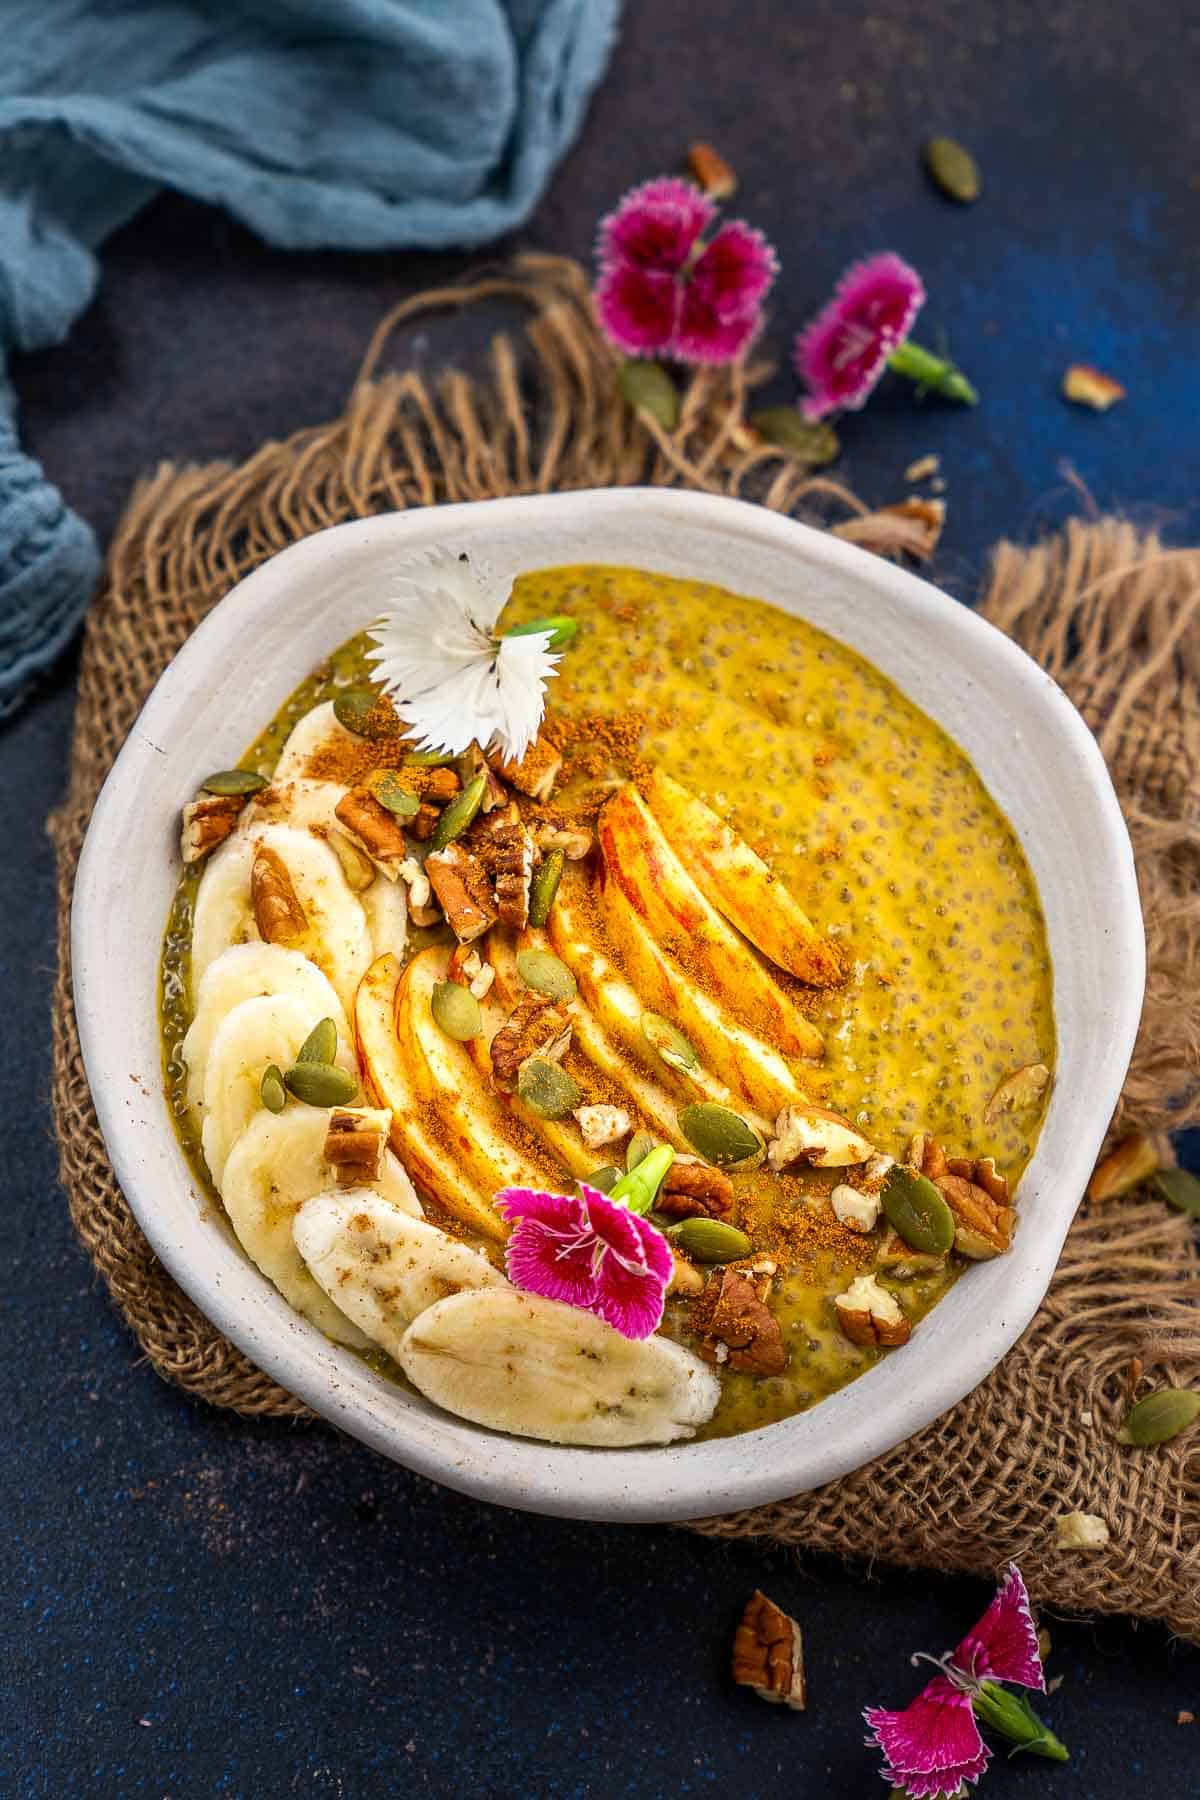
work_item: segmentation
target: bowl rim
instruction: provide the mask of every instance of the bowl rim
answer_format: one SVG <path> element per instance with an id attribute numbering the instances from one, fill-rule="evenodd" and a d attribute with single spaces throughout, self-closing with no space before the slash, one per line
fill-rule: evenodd
<path id="1" fill-rule="evenodd" d="M 238 582 L 191 634 L 158 680 L 110 771 L 92 814 L 77 872 L 71 922 L 73 987 L 83 1061 L 114 1172 L 139 1225 L 170 1274 L 215 1326 L 262 1369 L 327 1420 L 420 1474 L 479 1499 L 558 1516 L 645 1522 L 705 1517 L 772 1502 L 839 1478 L 910 1437 L 973 1391 L 1014 1343 L 1039 1307 L 1122 1085 L 1137 1032 L 1144 980 L 1144 938 L 1131 845 L 1107 768 L 1089 728 L 1053 680 L 1003 633 L 926 581 L 831 535 L 745 501 L 663 488 L 627 488 L 512 497 L 385 514 L 329 527 L 284 549 Z M 233 632 L 274 602 L 307 564 L 386 538 L 390 554 L 406 554 L 452 535 L 478 540 L 500 508 L 510 531 L 537 521 L 648 515 L 671 530 L 704 527 L 780 548 L 805 568 L 869 592 L 898 610 L 936 622 L 947 645 L 969 642 L 1044 714 L 1090 791 L 1096 814 L 1095 856 L 1109 905 L 1106 944 L 1118 971 L 1110 1027 L 1088 1073 L 1089 1130 L 1077 1125 L 1058 1160 L 1062 1200 L 1018 1234 L 1004 1306 L 973 1328 L 957 1357 L 888 1358 L 802 1415 L 734 1437 L 618 1451 L 559 1446 L 499 1434 L 448 1416 L 378 1376 L 291 1311 L 223 1230 L 215 1234 L 158 1092 L 159 1139 L 152 1112 L 130 1106 L 128 1062 L 110 1025 L 122 992 L 100 929 L 114 864 L 135 814 L 138 782 L 177 730 L 181 700 L 230 654 Z M 174 1206 L 165 1206 L 150 1174 L 172 1186 Z M 863 1416 L 868 1386 L 871 1400 L 900 1398 Z M 906 694 L 940 723 L 924 697 Z M 770 1438 L 778 1456 L 755 1450 Z M 157 968 L 162 920 L 153 947 Z"/>

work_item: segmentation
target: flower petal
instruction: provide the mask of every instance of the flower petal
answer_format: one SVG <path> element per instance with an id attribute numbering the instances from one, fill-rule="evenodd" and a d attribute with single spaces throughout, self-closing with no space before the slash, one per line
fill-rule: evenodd
<path id="1" fill-rule="evenodd" d="M 600 225 L 597 253 L 602 270 L 616 263 L 629 263 L 645 271 L 674 273 L 683 268 L 698 238 L 715 216 L 716 206 L 691 183 L 679 178 L 665 177 L 652 180 L 629 191 Z"/>
<path id="2" fill-rule="evenodd" d="M 1009 1566 L 995 1598 L 979 1622 L 956 1649 L 951 1659 L 955 1667 L 974 1679 L 990 1677 L 1045 1692 L 1045 1681 L 1038 1644 L 1038 1636 L 1025 1583 L 1015 1562 Z"/>
<path id="3" fill-rule="evenodd" d="M 688 279 L 689 289 L 701 294 L 712 313 L 724 322 L 742 318 L 762 303 L 778 272 L 778 260 L 766 236 L 741 221 L 730 221 L 717 231 L 697 261 Z"/>
<path id="4" fill-rule="evenodd" d="M 885 1777 L 914 1797 L 926 1797 L 954 1793 L 962 1781 L 977 1782 L 985 1771 L 991 1755 L 980 1734 L 969 1696 L 943 1675 L 936 1676 L 909 1706 L 901 1711 L 869 1708 L 863 1715 L 885 1759 Z"/>
<path id="5" fill-rule="evenodd" d="M 587 1237 L 563 1232 L 533 1219 L 525 1219 L 518 1224 L 508 1239 L 505 1254 L 507 1274 L 514 1285 L 526 1291 L 595 1312 L 600 1293 L 591 1242 Z"/>
<path id="6" fill-rule="evenodd" d="M 802 409 L 808 418 L 819 418 L 836 409 L 859 410 L 884 372 L 889 357 L 908 336 L 926 295 L 918 273 L 894 253 L 885 252 L 852 266 L 839 282 L 835 295 L 809 327 L 795 339 L 794 366 L 810 390 Z"/>
<path id="7" fill-rule="evenodd" d="M 681 288 L 674 274 L 654 273 L 626 263 L 616 263 L 602 274 L 593 291 L 593 301 L 600 328 L 616 347 L 632 357 L 651 356 L 666 351 L 672 343 L 679 313 Z"/>
<path id="8" fill-rule="evenodd" d="M 697 293 L 691 283 L 684 290 L 679 325 L 671 346 L 671 354 L 688 363 L 716 366 L 733 362 L 746 350 L 758 332 L 762 315 L 756 308 L 743 315 L 723 321 L 714 314 L 702 293 Z"/>
<path id="9" fill-rule="evenodd" d="M 631 1339 L 650 1336 L 662 1320 L 666 1292 L 673 1270 L 673 1258 L 667 1240 L 649 1222 L 608 1200 L 601 1192 L 582 1184 L 580 1196 L 563 1196 L 532 1189 L 508 1188 L 496 1195 L 496 1205 L 504 1219 L 517 1222 L 506 1247 L 506 1269 L 515 1286 L 588 1310 Z"/>
<path id="10" fill-rule="evenodd" d="M 665 1305 L 666 1283 L 651 1270 L 631 1268 L 609 1255 L 604 1261 L 599 1272 L 599 1290 L 593 1310 L 623 1335 L 632 1339 L 646 1338 L 655 1332 L 662 1320 Z"/>

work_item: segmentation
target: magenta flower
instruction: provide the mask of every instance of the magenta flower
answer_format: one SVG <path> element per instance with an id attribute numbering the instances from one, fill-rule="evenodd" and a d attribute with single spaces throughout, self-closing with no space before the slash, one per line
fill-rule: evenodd
<path id="1" fill-rule="evenodd" d="M 863 1714 L 885 1759 L 883 1779 L 919 1800 L 955 1794 L 963 1783 L 979 1781 L 992 1755 L 981 1735 L 976 1714 L 977 1705 L 987 1722 L 1020 1740 L 1022 1747 L 1059 1759 L 1067 1753 L 1026 1707 L 994 1685 L 1001 1680 L 1045 1692 L 1036 1630 L 1024 1581 L 1015 1563 L 1010 1565 L 994 1599 L 979 1622 L 952 1653 L 941 1659 L 914 1657 L 913 1661 L 934 1660 L 940 1671 L 904 1710 L 869 1709 Z"/>
<path id="2" fill-rule="evenodd" d="M 703 236 L 716 218 L 715 204 L 687 181 L 666 176 L 633 189 L 601 224 L 597 251 L 600 272 L 593 296 L 601 328 L 618 349 L 633 357 L 665 356 L 697 364 L 725 364 L 741 355 L 761 325 L 762 303 L 779 267 L 774 252 L 764 236 L 741 221 L 725 222 L 704 243 Z"/>
<path id="3" fill-rule="evenodd" d="M 833 298 L 808 328 L 797 337 L 794 348 L 794 368 L 810 390 L 801 407 L 806 417 L 817 420 L 836 410 L 860 410 L 888 367 L 950 398 L 974 405 L 977 395 L 955 366 L 909 342 L 909 334 L 927 295 L 918 273 L 895 253 L 883 252 L 849 267 L 839 283 Z"/>
<path id="4" fill-rule="evenodd" d="M 506 1246 L 506 1269 L 514 1286 L 591 1312 L 631 1339 L 648 1338 L 661 1323 L 667 1287 L 673 1274 L 673 1256 L 665 1237 L 643 1218 L 581 1182 L 578 1196 L 566 1196 L 523 1188 L 505 1188 L 496 1197 L 496 1204 L 504 1220 L 516 1223 Z"/>

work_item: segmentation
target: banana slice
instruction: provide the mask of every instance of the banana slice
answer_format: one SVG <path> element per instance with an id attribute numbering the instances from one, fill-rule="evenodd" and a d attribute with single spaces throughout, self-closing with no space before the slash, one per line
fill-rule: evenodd
<path id="1" fill-rule="evenodd" d="M 286 1071 L 314 1025 L 323 1015 L 289 993 L 261 996 L 244 1000 L 227 1013 L 213 1035 L 205 1066 L 202 1103 L 204 1116 L 201 1141 L 205 1159 L 216 1187 L 221 1190 L 226 1162 L 236 1141 L 261 1107 L 260 1087 L 264 1070 L 273 1063 Z M 336 1063 L 357 1075 L 353 1048 L 340 1036 Z M 327 1123 L 328 1113 L 318 1108 L 313 1116 Z"/>
<path id="2" fill-rule="evenodd" d="M 407 892 L 403 881 L 393 881 L 379 874 L 372 883 L 358 897 L 364 909 L 375 958 L 389 954 L 399 957 L 405 945 L 407 933 Z"/>
<path id="3" fill-rule="evenodd" d="M 395 1358 L 405 1331 L 418 1315 L 447 1296 L 469 1289 L 507 1287 L 507 1281 L 484 1256 L 422 1219 L 399 1211 L 385 1195 L 368 1187 L 318 1193 L 304 1203 L 294 1215 L 292 1231 L 295 1248 L 323 1292 L 373 1341 Z"/>
<path id="4" fill-rule="evenodd" d="M 196 1011 L 180 1050 L 188 1068 L 186 1095 L 189 1107 L 198 1113 L 203 1098 L 204 1074 L 212 1039 L 226 1015 L 245 1000 L 266 995 L 289 995 L 300 1002 L 312 1022 L 333 1016 L 340 1036 L 349 1042 L 350 1034 L 342 1006 L 326 975 L 298 951 L 257 941 L 232 946 L 209 964 L 198 985 Z"/>
<path id="5" fill-rule="evenodd" d="M 243 1249 L 293 1306 L 334 1340 L 362 1349 L 370 1342 L 311 1276 L 293 1240 L 293 1220 L 304 1203 L 334 1185 L 336 1174 L 323 1155 L 329 1115 L 326 1111 L 291 1105 L 282 1115 L 260 1110 L 237 1139 L 226 1162 L 221 1190 L 224 1206 Z M 376 1202 L 398 1216 L 419 1215 L 420 1206 L 401 1165 L 387 1152 L 378 1188 L 367 1190 Z"/>
<path id="6" fill-rule="evenodd" d="M 372 942 L 364 909 L 348 885 L 333 850 L 309 832 L 290 825 L 257 824 L 235 833 L 208 862 L 197 892 L 192 939 L 192 996 L 197 996 L 205 970 L 229 945 L 255 941 L 259 937 L 251 899 L 251 871 L 259 843 L 272 849 L 282 859 L 309 922 L 308 940 L 303 946 L 330 979 L 347 1013 L 351 1010 L 358 983 L 372 960 Z"/>
<path id="7" fill-rule="evenodd" d="M 636 1342 L 580 1309 L 506 1287 L 489 1287 L 445 1298 L 421 1314 L 403 1337 L 397 1358 L 405 1374 L 427 1398 L 454 1414 L 493 1429 L 555 1443 L 611 1447 L 667 1442 L 691 1436 L 714 1412 L 721 1392 L 717 1377 L 696 1355 L 658 1335 Z"/>
<path id="8" fill-rule="evenodd" d="M 272 778 L 272 786 L 307 779 L 310 760 L 318 751 L 325 749 L 351 751 L 361 742 L 337 720 L 332 702 L 323 702 L 304 714 L 293 728 L 278 759 Z"/>

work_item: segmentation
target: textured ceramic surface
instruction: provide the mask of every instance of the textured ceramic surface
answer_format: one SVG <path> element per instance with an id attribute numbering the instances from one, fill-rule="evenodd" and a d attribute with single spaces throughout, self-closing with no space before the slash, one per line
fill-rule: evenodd
<path id="1" fill-rule="evenodd" d="M 655 490 L 614 490 L 404 512 L 337 527 L 295 545 L 243 581 L 192 636 L 154 690 L 101 794 L 81 859 L 73 912 L 74 982 L 84 1056 L 107 1147 L 123 1189 L 157 1253 L 198 1306 L 255 1361 L 339 1427 L 424 1475 L 501 1504 L 572 1516 L 640 1521 L 694 1517 L 772 1500 L 839 1477 L 923 1427 L 977 1384 L 1018 1336 L 1041 1300 L 1125 1074 L 1140 1011 L 1145 955 L 1131 849 L 1106 770 L 1088 730 L 1055 684 L 1001 634 L 924 582 L 842 542 L 741 502 Z M 624 563 L 722 584 L 796 613 L 862 652 L 962 745 L 1019 835 L 1041 893 L 1054 963 L 1059 1056 L 1056 1084 L 1036 1154 L 1020 1185 L 1020 1226 L 1011 1255 L 976 1268 L 937 1307 L 910 1343 L 808 1414 L 732 1440 L 621 1452 L 561 1448 L 502 1437 L 448 1417 L 373 1373 L 301 1320 L 246 1260 L 192 1177 L 170 1125 L 162 1095 L 156 989 L 160 936 L 176 878 L 178 809 L 210 768 L 233 762 L 294 686 L 328 650 L 375 617 L 392 563 L 434 543 L 472 550 L 501 575 L 577 560 Z"/>

